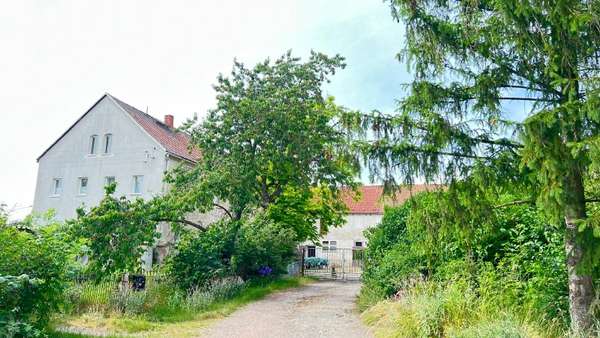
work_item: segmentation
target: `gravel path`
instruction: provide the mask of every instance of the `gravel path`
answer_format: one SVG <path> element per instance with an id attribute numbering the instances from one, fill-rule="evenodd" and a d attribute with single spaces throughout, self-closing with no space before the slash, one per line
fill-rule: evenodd
<path id="1" fill-rule="evenodd" d="M 264 299 L 250 304 L 232 314 L 228 317 L 215 323 L 202 332 L 202 336 L 220 338 L 234 337 L 238 338 L 253 337 L 259 338 L 292 337 L 296 338 L 307 337 L 332 338 L 336 337 L 351 338 L 373 337 L 366 327 L 362 325 L 355 309 L 354 300 L 360 288 L 360 283 L 356 282 L 330 281 L 318 281 L 306 286 L 272 294 Z"/>

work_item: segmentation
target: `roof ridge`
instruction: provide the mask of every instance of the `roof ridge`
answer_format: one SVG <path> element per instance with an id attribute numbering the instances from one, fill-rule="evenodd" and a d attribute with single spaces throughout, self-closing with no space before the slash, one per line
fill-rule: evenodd
<path id="1" fill-rule="evenodd" d="M 110 96 L 110 97 L 114 99 L 118 104 L 126 106 L 131 109 L 137 111 L 135 112 L 140 113 L 152 119 L 156 122 L 162 125 L 163 125 L 169 129 L 177 129 L 175 128 L 171 128 L 162 121 L 148 113 L 141 110 L 127 103 L 108 93 L 106 94 Z"/>
<path id="2" fill-rule="evenodd" d="M 127 103 L 107 93 L 114 101 L 118 105 L 133 118 L 136 123 L 143 129 L 155 140 L 165 148 L 167 152 L 177 157 L 194 162 L 200 159 L 200 151 L 196 148 L 190 148 L 190 143 L 191 135 L 181 131 L 176 128 L 172 128 L 163 122 L 151 115 L 142 111 Z"/>

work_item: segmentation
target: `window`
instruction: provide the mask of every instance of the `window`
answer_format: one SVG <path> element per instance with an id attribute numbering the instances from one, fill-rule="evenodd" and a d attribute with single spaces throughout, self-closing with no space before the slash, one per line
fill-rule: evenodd
<path id="1" fill-rule="evenodd" d="M 143 177 L 142 175 L 136 175 L 134 176 L 133 177 L 133 188 L 132 193 L 135 194 L 140 194 L 142 193 Z"/>
<path id="2" fill-rule="evenodd" d="M 56 179 L 53 179 L 52 191 L 52 195 L 54 196 L 58 196 L 61 195 L 62 191 L 62 179 L 58 178 L 54 178 Z"/>
<path id="3" fill-rule="evenodd" d="M 360 248 L 364 247 L 363 246 L 363 242 L 361 241 L 356 241 L 355 243 L 355 247 Z"/>
<path id="4" fill-rule="evenodd" d="M 96 154 L 97 150 L 98 142 L 98 136 L 96 135 L 92 135 L 90 138 L 89 154 L 91 155 Z"/>
<path id="5" fill-rule="evenodd" d="M 109 176 L 105 177 L 105 186 L 107 186 L 111 184 L 115 183 L 115 177 L 113 176 Z"/>
<path id="6" fill-rule="evenodd" d="M 104 139 L 104 154 L 109 154 L 111 153 L 112 141 L 112 134 L 105 134 Z"/>
<path id="7" fill-rule="evenodd" d="M 314 246 L 308 246 L 307 249 L 307 257 L 316 257 L 316 247 Z"/>
<path id="8" fill-rule="evenodd" d="M 88 184 L 88 178 L 86 177 L 80 177 L 79 180 L 79 195 L 85 195 L 87 194 Z"/>
<path id="9" fill-rule="evenodd" d="M 324 251 L 331 250 L 336 250 L 337 248 L 337 241 L 332 240 L 330 241 L 322 241 L 323 249 Z"/>

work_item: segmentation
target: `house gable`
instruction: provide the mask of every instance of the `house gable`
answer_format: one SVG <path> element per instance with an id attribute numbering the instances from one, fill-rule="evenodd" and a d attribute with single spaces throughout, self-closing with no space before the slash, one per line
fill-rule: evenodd
<path id="1" fill-rule="evenodd" d="M 101 97 L 81 116 L 55 141 L 36 159 L 39 163 L 41 159 L 46 156 L 56 148 L 61 148 L 61 143 L 73 143 L 73 145 L 68 146 L 69 150 L 82 155 L 86 154 L 87 148 L 89 145 L 88 141 L 84 139 L 79 140 L 78 147 L 74 145 L 75 140 L 66 140 L 73 134 L 73 130 L 83 123 L 87 119 L 96 112 L 104 114 L 103 119 L 109 118 L 116 118 L 118 115 L 106 113 L 110 112 L 118 113 L 124 117 L 130 122 L 131 127 L 141 132 L 140 134 L 145 136 L 148 142 L 166 152 L 166 149 L 142 128 L 114 99 L 110 94 L 106 93 Z M 92 135 L 92 133 L 87 133 L 88 137 Z M 119 122 L 126 122 L 124 119 Z M 121 127 L 124 123 L 120 123 Z"/>

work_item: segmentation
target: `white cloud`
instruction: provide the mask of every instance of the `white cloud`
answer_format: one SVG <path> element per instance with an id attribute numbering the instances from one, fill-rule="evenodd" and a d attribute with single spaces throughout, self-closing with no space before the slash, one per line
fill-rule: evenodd
<path id="1" fill-rule="evenodd" d="M 234 56 L 250 65 L 267 57 L 276 57 L 291 48 L 297 55 L 306 55 L 311 48 L 330 53 L 341 53 L 348 58 L 349 68 L 338 75 L 328 90 L 343 104 L 368 109 L 391 106 L 402 74 L 401 66 L 393 59 L 395 51 L 400 49 L 400 26 L 392 21 L 386 4 L 375 0 L 217 1 L 37 1 L 4 2 L 0 3 L 0 94 L 1 110 L 0 115 L 0 202 L 21 206 L 30 205 L 33 199 L 37 166 L 34 159 L 106 91 L 141 109 L 148 107 L 152 115 L 174 114 L 179 122 L 196 112 L 202 115 L 214 102 L 212 85 L 218 72 L 229 72 Z"/>

